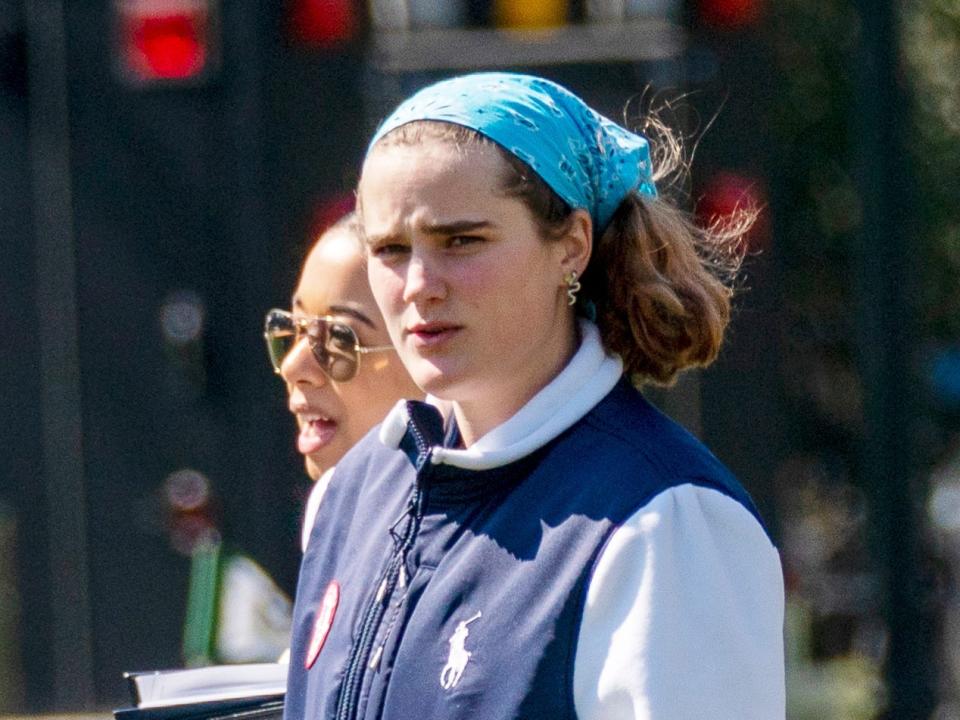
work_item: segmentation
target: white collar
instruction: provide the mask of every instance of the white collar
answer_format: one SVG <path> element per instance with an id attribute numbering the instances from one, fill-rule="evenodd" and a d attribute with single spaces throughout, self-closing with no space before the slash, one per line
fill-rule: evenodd
<path id="1" fill-rule="evenodd" d="M 591 321 L 580 319 L 581 344 L 574 356 L 562 371 L 510 418 L 484 435 L 468 449 L 434 448 L 431 461 L 472 470 L 482 470 L 502 466 L 528 455 L 559 435 L 583 417 L 615 386 L 622 374 L 622 362 L 618 357 L 607 355 L 600 340 L 598 329 Z M 400 401 L 389 413 L 380 428 L 380 440 L 389 447 L 398 447 L 407 429 L 408 418 L 404 401 Z M 446 418 L 453 408 L 450 403 L 428 395 L 427 402 L 437 407 Z"/>

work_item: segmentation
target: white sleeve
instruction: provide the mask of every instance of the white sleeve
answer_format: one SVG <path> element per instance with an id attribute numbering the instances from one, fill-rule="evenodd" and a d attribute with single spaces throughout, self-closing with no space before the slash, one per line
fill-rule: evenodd
<path id="1" fill-rule="evenodd" d="M 331 467 L 323 473 L 315 483 L 308 497 L 305 509 L 303 523 L 301 533 L 301 543 L 302 551 L 306 553 L 306 550 L 320 504 L 323 496 L 331 480 L 335 467 Z"/>
<path id="2" fill-rule="evenodd" d="M 573 700 L 580 720 L 782 720 L 785 716 L 783 627 L 784 593 L 780 557 L 758 522 L 741 504 L 716 490 L 685 484 L 659 494 L 613 533 L 599 558 L 588 589 L 575 659 Z"/>

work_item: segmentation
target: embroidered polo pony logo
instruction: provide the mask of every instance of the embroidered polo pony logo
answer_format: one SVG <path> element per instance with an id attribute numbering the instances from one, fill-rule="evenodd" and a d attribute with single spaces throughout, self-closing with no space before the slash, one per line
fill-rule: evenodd
<path id="1" fill-rule="evenodd" d="M 472 653 L 465 648 L 465 643 L 469 633 L 468 625 L 481 617 L 483 613 L 479 611 L 467 620 L 459 622 L 453 634 L 449 639 L 450 650 L 447 662 L 440 675 L 440 684 L 443 689 L 448 690 L 456 686 L 459 682 Z"/>

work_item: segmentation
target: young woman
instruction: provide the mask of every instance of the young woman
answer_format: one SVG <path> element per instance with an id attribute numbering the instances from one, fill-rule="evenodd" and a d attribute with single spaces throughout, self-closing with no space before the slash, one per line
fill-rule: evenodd
<path id="1" fill-rule="evenodd" d="M 601 117 L 571 93 L 549 81 L 524 75 L 486 73 L 455 78 L 424 89 L 401 105 L 376 133 L 364 162 L 359 198 L 371 286 L 399 356 L 428 401 L 398 403 L 375 436 L 368 436 L 337 465 L 304 559 L 297 596 L 285 718 L 294 719 L 519 718 L 769 720 L 784 716 L 782 625 L 783 589 L 778 555 L 743 487 L 698 441 L 648 404 L 629 380 L 668 382 L 684 368 L 706 365 L 717 355 L 729 316 L 729 279 L 739 256 L 726 252 L 738 229 L 700 231 L 657 192 L 655 183 L 669 167 L 666 158 L 653 168 L 647 140 Z"/>
<path id="2" fill-rule="evenodd" d="M 292 311 L 272 310 L 266 316 L 265 332 L 270 360 L 287 385 L 290 409 L 298 424 L 297 449 L 303 454 L 308 475 L 315 481 L 306 509 L 303 540 L 304 546 L 333 465 L 381 419 L 400 398 L 422 397 L 398 358 L 367 282 L 365 255 L 355 215 L 350 214 L 323 234 L 307 256 L 292 302 Z"/>

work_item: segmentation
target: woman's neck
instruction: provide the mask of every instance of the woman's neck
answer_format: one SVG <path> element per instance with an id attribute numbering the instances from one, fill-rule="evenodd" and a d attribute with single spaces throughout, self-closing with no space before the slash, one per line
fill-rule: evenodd
<path id="1" fill-rule="evenodd" d="M 509 419 L 514 415 L 557 376 L 570 361 L 580 344 L 579 333 L 574 322 L 559 351 L 553 354 L 554 361 L 538 366 L 536 375 L 526 378 L 521 388 L 509 383 L 510 377 L 505 379 L 508 383 L 500 389 L 486 388 L 476 394 L 477 400 L 455 401 L 451 403 L 464 448 L 468 448 L 486 434 Z"/>

